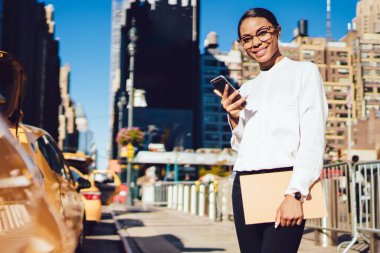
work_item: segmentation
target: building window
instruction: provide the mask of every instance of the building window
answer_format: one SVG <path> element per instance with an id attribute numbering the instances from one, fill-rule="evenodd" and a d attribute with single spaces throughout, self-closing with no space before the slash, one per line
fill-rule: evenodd
<path id="1" fill-rule="evenodd" d="M 205 122 L 218 122 L 219 120 L 219 119 L 218 115 L 205 115 Z"/>
<path id="2" fill-rule="evenodd" d="M 225 134 L 222 136 L 222 140 L 225 141 L 230 141 L 231 139 L 231 134 Z"/>
<path id="3" fill-rule="evenodd" d="M 219 135 L 215 134 L 206 134 L 205 136 L 205 140 L 208 141 L 219 141 Z"/>
<path id="4" fill-rule="evenodd" d="M 221 107 L 219 106 L 212 105 L 208 105 L 206 106 L 205 107 L 205 112 L 219 112 Z"/>
<path id="5" fill-rule="evenodd" d="M 214 94 L 211 95 L 206 95 L 204 98 L 204 103 L 212 104 L 219 103 L 221 102 L 219 101 L 220 99 Z"/>
<path id="6" fill-rule="evenodd" d="M 215 67 L 218 66 L 218 61 L 216 60 L 205 60 L 204 63 L 206 66 L 211 66 Z"/>
<path id="7" fill-rule="evenodd" d="M 214 124 L 206 124 L 205 127 L 205 131 L 218 131 L 218 125 Z"/>

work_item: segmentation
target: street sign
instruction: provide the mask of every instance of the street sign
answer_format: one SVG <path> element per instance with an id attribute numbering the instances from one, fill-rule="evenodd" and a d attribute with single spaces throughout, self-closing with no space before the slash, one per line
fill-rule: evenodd
<path id="1" fill-rule="evenodd" d="M 127 157 L 129 161 L 133 161 L 132 160 L 134 156 L 135 152 L 134 146 L 130 143 L 129 142 L 126 148 L 127 148 Z"/>

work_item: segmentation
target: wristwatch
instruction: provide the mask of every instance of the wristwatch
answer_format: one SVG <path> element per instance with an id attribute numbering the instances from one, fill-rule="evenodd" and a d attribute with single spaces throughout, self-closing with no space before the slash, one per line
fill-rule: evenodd
<path id="1" fill-rule="evenodd" d="M 299 192 L 294 192 L 296 193 L 288 194 L 288 195 L 292 196 L 297 200 L 299 201 L 304 202 L 304 198 L 305 199 L 303 195 Z"/>

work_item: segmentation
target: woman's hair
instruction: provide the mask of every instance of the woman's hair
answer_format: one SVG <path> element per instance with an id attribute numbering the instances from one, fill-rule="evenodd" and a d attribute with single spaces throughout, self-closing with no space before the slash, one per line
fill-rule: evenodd
<path id="1" fill-rule="evenodd" d="M 248 18 L 250 18 L 261 17 L 266 19 L 274 26 L 279 26 L 279 25 L 276 18 L 272 12 L 264 8 L 254 8 L 250 9 L 243 14 L 239 21 L 238 28 L 238 35 L 240 39 L 240 27 L 244 20 Z"/>

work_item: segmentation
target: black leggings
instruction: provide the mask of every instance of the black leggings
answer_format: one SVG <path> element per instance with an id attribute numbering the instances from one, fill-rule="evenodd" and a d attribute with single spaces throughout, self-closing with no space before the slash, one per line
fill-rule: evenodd
<path id="1" fill-rule="evenodd" d="M 300 226 L 297 225 L 293 227 L 280 227 L 276 229 L 274 227 L 274 223 L 266 223 L 250 225 L 245 225 L 243 206 L 240 185 L 240 175 L 245 174 L 249 174 L 262 173 L 260 172 L 237 172 L 234 180 L 232 194 L 233 211 L 234 215 L 235 226 L 237 234 L 240 250 L 241 253 L 296 253 L 299 247 L 303 234 L 305 223 L 305 219 Z"/>

